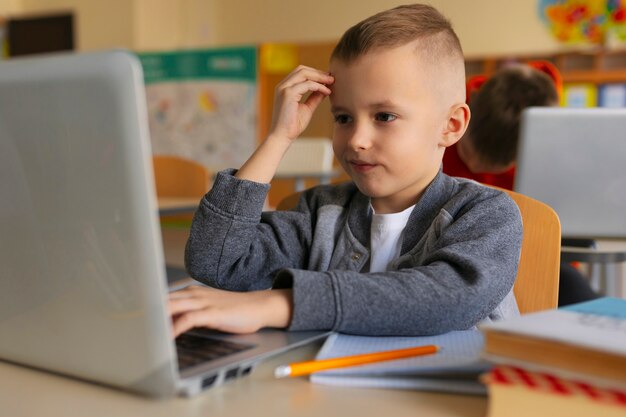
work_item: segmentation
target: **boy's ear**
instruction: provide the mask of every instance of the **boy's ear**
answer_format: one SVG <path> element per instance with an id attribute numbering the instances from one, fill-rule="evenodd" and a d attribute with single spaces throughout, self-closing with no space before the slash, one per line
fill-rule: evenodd
<path id="1" fill-rule="evenodd" d="M 449 147 L 458 141 L 464 134 L 468 126 L 470 118 L 470 111 L 468 105 L 465 103 L 458 103 L 450 108 L 446 120 L 442 133 L 440 146 Z"/>

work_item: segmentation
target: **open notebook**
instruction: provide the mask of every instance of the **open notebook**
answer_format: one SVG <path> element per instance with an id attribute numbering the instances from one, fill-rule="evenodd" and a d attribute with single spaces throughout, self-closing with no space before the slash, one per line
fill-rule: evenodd
<path id="1" fill-rule="evenodd" d="M 480 358 L 483 345 L 483 337 L 480 331 L 474 330 L 448 332 L 444 335 L 416 337 L 370 337 L 334 334 L 327 339 L 316 359 L 324 359 L 433 344 L 440 347 L 440 352 L 430 355 L 325 371 L 312 374 L 310 380 L 315 383 L 342 386 L 410 389 L 475 394 L 484 394 L 487 390 L 478 380 L 479 375 L 492 367 Z"/>

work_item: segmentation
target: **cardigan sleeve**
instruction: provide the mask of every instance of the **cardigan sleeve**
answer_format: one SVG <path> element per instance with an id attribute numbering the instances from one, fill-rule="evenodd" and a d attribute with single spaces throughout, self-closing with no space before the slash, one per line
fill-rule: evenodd
<path id="1" fill-rule="evenodd" d="M 303 268 L 307 258 L 307 248 L 310 244 L 311 236 L 310 216 L 308 212 L 262 212 L 269 185 L 239 179 L 233 176 L 234 170 L 219 172 L 212 188 L 202 200 L 194 216 L 185 252 L 185 261 L 186 267 L 191 276 L 213 287 L 239 291 L 266 289 L 271 287 L 275 273 L 281 268 Z"/>

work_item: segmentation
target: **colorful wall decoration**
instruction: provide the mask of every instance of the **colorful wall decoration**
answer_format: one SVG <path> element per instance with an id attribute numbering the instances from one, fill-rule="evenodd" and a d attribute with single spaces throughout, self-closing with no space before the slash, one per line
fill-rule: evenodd
<path id="1" fill-rule="evenodd" d="M 214 171 L 229 167 L 239 168 L 255 149 L 257 133 L 257 47 L 246 47 L 175 51 L 138 54 L 143 66 L 153 153 L 177 155 L 198 161 Z"/>
<path id="2" fill-rule="evenodd" d="M 605 45 L 609 42 L 626 42 L 626 0 L 539 0 L 538 5 L 540 17 L 553 35 L 558 41 L 569 44 Z"/>

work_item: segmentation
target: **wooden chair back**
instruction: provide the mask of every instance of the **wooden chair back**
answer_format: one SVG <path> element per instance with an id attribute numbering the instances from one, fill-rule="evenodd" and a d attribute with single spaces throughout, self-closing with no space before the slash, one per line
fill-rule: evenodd
<path id="1" fill-rule="evenodd" d="M 212 175 L 210 171 L 203 165 L 195 161 L 171 155 L 155 155 L 153 158 L 153 164 L 157 197 L 160 198 L 191 198 L 195 199 L 199 202 L 202 197 L 210 189 Z M 189 227 L 193 218 L 193 214 L 180 214 L 160 215 L 161 226 Z"/>
<path id="2" fill-rule="evenodd" d="M 524 229 L 521 254 L 514 291 L 519 309 L 522 314 L 543 310 L 556 308 L 558 304 L 558 297 L 560 262 L 561 232 L 560 222 L 558 216 L 554 210 L 546 204 L 527 196 L 512 191 L 500 189 L 509 195 L 519 207 Z M 288 196 L 277 205 L 277 210 L 285 210 L 295 207 L 301 193 L 297 192 Z"/>
<path id="3" fill-rule="evenodd" d="M 155 177 L 157 196 L 162 197 L 201 197 L 209 190 L 211 181 L 210 172 L 200 163 L 187 159 L 170 155 L 155 155 L 153 158 L 153 164 Z"/>
<path id="4" fill-rule="evenodd" d="M 289 195 L 283 199 L 279 202 L 276 208 L 276 210 L 288 210 L 296 207 L 298 201 L 302 192 L 296 192 Z"/>
<path id="5" fill-rule="evenodd" d="M 519 309 L 522 314 L 543 310 L 556 308 L 558 304 L 558 295 L 560 266 L 561 232 L 560 221 L 555 211 L 548 205 L 530 197 L 508 190 L 501 189 L 514 200 L 519 207 L 522 219 L 524 232 L 520 259 L 514 291 Z"/>

